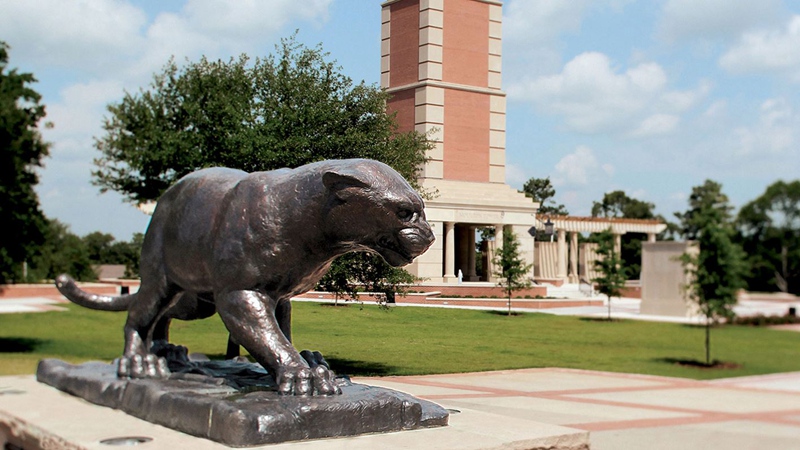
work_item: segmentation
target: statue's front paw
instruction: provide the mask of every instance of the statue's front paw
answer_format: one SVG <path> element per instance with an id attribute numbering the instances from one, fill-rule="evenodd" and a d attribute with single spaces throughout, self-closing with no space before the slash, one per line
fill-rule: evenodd
<path id="1" fill-rule="evenodd" d="M 144 356 L 138 354 L 131 356 L 123 356 L 119 358 L 117 373 L 119 378 L 168 378 L 170 374 L 166 359 L 157 357 L 156 355 L 150 354 Z"/>
<path id="2" fill-rule="evenodd" d="M 284 368 L 278 377 L 278 392 L 284 395 L 298 395 L 302 396 L 315 395 L 320 395 L 324 396 L 341 394 L 340 388 L 336 385 L 334 380 L 335 376 L 333 372 L 326 367 L 320 365 L 312 369 L 308 367 L 294 367 Z"/>

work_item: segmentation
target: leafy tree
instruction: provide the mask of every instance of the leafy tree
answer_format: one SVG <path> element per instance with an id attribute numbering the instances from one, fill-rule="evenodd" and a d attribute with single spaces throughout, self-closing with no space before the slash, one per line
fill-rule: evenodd
<path id="1" fill-rule="evenodd" d="M 705 365 L 711 365 L 710 328 L 722 319 L 733 319 L 734 315 L 733 307 L 736 303 L 739 289 L 744 288 L 743 277 L 746 270 L 743 251 L 732 239 L 734 232 L 730 219 L 730 207 L 727 202 L 727 197 L 722 193 L 720 184 L 707 180 L 705 184 L 694 188 L 690 201 L 690 208 L 686 213 L 677 215 L 682 218 L 682 227 L 686 232 L 686 236 L 696 241 L 699 248 L 694 251 L 688 251 L 680 257 L 688 278 L 685 288 L 688 299 L 697 306 L 705 318 Z"/>
<path id="2" fill-rule="evenodd" d="M 115 242 L 112 246 L 112 255 L 113 253 L 117 264 L 126 264 L 126 272 L 125 276 L 131 278 L 137 278 L 139 275 L 139 267 L 141 251 L 143 245 L 144 237 L 144 233 L 134 233 L 129 242 Z"/>
<path id="3" fill-rule="evenodd" d="M 31 73 L 18 73 L 16 69 L 8 70 L 8 45 L 0 40 L 0 221 L 4 230 L 0 234 L 0 284 L 21 279 L 22 263 L 31 258 L 37 246 L 44 241 L 47 226 L 45 217 L 40 209 L 38 198 L 33 188 L 38 182 L 37 167 L 42 167 L 42 159 L 49 154 L 49 144 L 44 142 L 37 128 L 39 123 L 45 116 L 45 106 L 40 103 L 41 95 L 28 86 L 37 81 Z"/>
<path id="4" fill-rule="evenodd" d="M 503 288 L 507 295 L 508 301 L 508 315 L 511 315 L 512 298 L 513 292 L 530 287 L 531 283 L 531 279 L 529 275 L 532 265 L 526 263 L 520 254 L 519 243 L 513 231 L 508 231 L 503 233 L 503 245 L 501 249 L 497 250 L 493 258 L 494 274 L 499 279 L 498 284 Z"/>
<path id="5" fill-rule="evenodd" d="M 701 226 L 707 222 L 707 216 L 713 213 L 714 217 L 721 223 L 729 223 L 731 220 L 733 207 L 730 205 L 728 197 L 722 191 L 722 185 L 712 180 L 706 180 L 702 185 L 693 187 L 692 192 L 689 198 L 689 209 L 683 213 L 677 212 L 673 215 L 679 220 L 679 227 L 681 234 L 685 239 L 694 240 L 698 238 Z"/>
<path id="6" fill-rule="evenodd" d="M 769 186 L 761 196 L 743 206 L 737 216 L 738 237 L 744 248 L 750 267 L 746 278 L 749 290 L 790 292 L 800 295 L 800 179 L 790 182 L 778 181 Z"/>
<path id="7" fill-rule="evenodd" d="M 362 83 L 356 85 L 332 62 L 327 61 L 321 47 L 305 48 L 292 37 L 284 40 L 277 48 L 277 54 L 250 62 L 246 55 L 228 62 L 205 59 L 179 67 L 171 60 L 160 74 L 155 75 L 149 89 L 135 94 L 126 93 L 121 102 L 107 106 L 109 115 L 104 121 L 105 135 L 95 140 L 102 156 L 95 161 L 94 182 L 104 190 L 117 190 L 135 203 L 156 200 L 163 191 L 185 174 L 204 167 L 226 166 L 251 172 L 298 166 L 323 159 L 362 158 L 376 159 L 389 164 L 409 180 L 415 182 L 429 144 L 425 136 L 417 132 L 399 133 L 393 116 L 384 110 L 388 94 L 376 87 Z"/>
<path id="8" fill-rule="evenodd" d="M 592 217 L 639 219 L 651 219 L 664 220 L 663 218 L 654 214 L 655 204 L 629 197 L 621 190 L 605 193 L 601 202 L 593 202 Z M 621 236 L 621 250 L 619 255 L 631 278 L 638 279 L 641 271 L 641 243 L 647 236 L 640 233 L 627 233 Z"/>
<path id="9" fill-rule="evenodd" d="M 619 298 L 627 280 L 627 269 L 623 266 L 620 258 L 615 251 L 614 236 L 610 229 L 596 234 L 598 246 L 596 252 L 599 258 L 593 263 L 599 275 L 592 280 L 597 286 L 598 290 L 601 294 L 606 295 L 608 300 L 608 320 L 611 321 L 611 298 L 615 297 Z"/>
<path id="10" fill-rule="evenodd" d="M 339 297 L 344 296 L 357 300 L 359 296 L 359 292 L 363 290 L 370 292 L 383 294 L 387 302 L 394 303 L 396 294 L 405 295 L 408 290 L 408 286 L 421 280 L 404 270 L 387 265 L 379 255 L 363 252 L 345 254 L 339 257 L 336 264 L 332 264 L 331 268 L 318 284 L 318 288 L 334 294 L 337 302 Z"/>
<path id="11" fill-rule="evenodd" d="M 99 264 L 110 264 L 115 263 L 113 256 L 111 254 L 112 243 L 116 240 L 113 235 L 97 231 L 87 234 L 82 238 L 83 242 L 86 247 L 89 257 L 93 261 Z"/>
<path id="12" fill-rule="evenodd" d="M 88 252 L 89 257 L 94 264 L 124 264 L 126 267 L 126 277 L 134 277 L 138 276 L 138 270 L 139 260 L 143 238 L 143 233 L 135 233 L 130 242 L 123 242 L 115 241 L 114 235 L 98 232 L 92 232 L 83 237 L 82 240 Z"/>
<path id="13" fill-rule="evenodd" d="M 593 202 L 592 211 L 591 211 L 593 217 L 621 218 L 642 219 L 655 219 L 656 217 L 653 211 L 656 206 L 652 203 L 643 201 L 633 198 L 627 196 L 624 191 L 619 190 L 604 194 L 602 202 Z"/>
<path id="14" fill-rule="evenodd" d="M 83 281 L 89 281 L 96 280 L 97 276 L 92 267 L 94 263 L 91 259 L 89 250 L 81 238 L 70 232 L 68 227 L 56 220 L 49 220 L 44 243 L 38 247 L 37 252 L 32 258 L 30 279 L 34 280 L 53 279 L 61 273 L 69 273 L 77 279 Z"/>
<path id="15" fill-rule="evenodd" d="M 282 41 L 275 54 L 252 62 L 245 56 L 225 62 L 205 59 L 179 67 L 173 60 L 168 63 L 162 73 L 155 75 L 149 89 L 135 94 L 126 93 L 122 101 L 108 107 L 109 116 L 104 121 L 105 135 L 95 140 L 102 156 L 95 161 L 94 182 L 104 190 L 116 190 L 135 203 L 156 200 L 163 191 L 187 173 L 208 166 L 225 166 L 251 172 L 298 166 L 325 159 L 364 158 L 379 160 L 393 167 L 414 185 L 430 144 L 425 135 L 415 132 L 399 133 L 394 117 L 384 109 L 389 95 L 377 87 L 363 83 L 354 84 L 319 47 L 307 48 L 298 43 L 294 36 Z M 389 268 L 380 261 L 368 273 L 385 273 Z M 363 274 L 351 273 L 348 279 L 361 279 Z M 333 267 L 344 264 L 337 259 Z M 362 262 L 379 260 L 367 257 Z"/>
<path id="16" fill-rule="evenodd" d="M 538 210 L 538 215 L 569 215 L 566 207 L 562 204 L 557 204 L 553 198 L 555 195 L 555 189 L 552 185 L 549 177 L 543 178 L 536 178 L 534 177 L 525 182 L 521 191 L 525 196 L 534 199 L 532 200 L 541 204 Z"/>

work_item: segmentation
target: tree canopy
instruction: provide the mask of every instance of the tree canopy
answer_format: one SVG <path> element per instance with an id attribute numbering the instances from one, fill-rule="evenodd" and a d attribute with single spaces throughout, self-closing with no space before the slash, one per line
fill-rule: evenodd
<path id="1" fill-rule="evenodd" d="M 508 311 L 508 315 L 511 315 L 511 305 L 513 292 L 522 289 L 530 287 L 531 283 L 530 272 L 533 264 L 527 264 L 520 253 L 520 244 L 513 231 L 509 230 L 503 233 L 503 238 L 502 247 L 497 250 L 493 258 L 494 274 L 498 279 L 498 285 L 502 287 L 507 295 Z"/>
<path id="2" fill-rule="evenodd" d="M 679 221 L 679 229 L 684 238 L 691 240 L 696 240 L 701 230 L 707 221 L 712 219 L 722 223 L 729 223 L 731 219 L 731 215 L 733 208 L 730 204 L 727 196 L 722 191 L 722 184 L 711 180 L 706 180 L 703 184 L 692 188 L 692 192 L 689 198 L 689 209 L 682 213 L 676 211 L 675 216 Z"/>
<path id="3" fill-rule="evenodd" d="M 22 263 L 30 258 L 44 239 L 47 226 L 45 217 L 40 209 L 38 197 L 33 188 L 39 182 L 36 168 L 42 167 L 42 160 L 49 154 L 49 144 L 44 141 L 38 129 L 39 122 L 45 117 L 45 106 L 40 103 L 42 96 L 29 86 L 37 81 L 31 73 L 20 73 L 15 69 L 8 70 L 9 46 L 0 40 L 0 222 L 3 226 L 3 231 L 0 235 L 0 283 L 21 279 Z"/>
<path id="4" fill-rule="evenodd" d="M 536 178 L 534 177 L 525 182 L 521 191 L 527 197 L 531 198 L 540 204 L 537 214 L 542 215 L 569 215 L 566 207 L 562 204 L 557 204 L 553 198 L 556 192 L 551 182 L 549 177 L 543 178 Z"/>
<path id="5" fill-rule="evenodd" d="M 241 169 L 250 172 L 297 166 L 325 159 L 368 158 L 381 161 L 393 167 L 410 181 L 415 182 L 429 144 L 425 136 L 417 132 L 398 133 L 396 122 L 385 110 L 387 94 L 379 88 L 362 82 L 357 84 L 341 73 L 335 62 L 329 62 L 320 46 L 308 49 L 290 36 L 277 46 L 275 54 L 252 61 L 245 55 L 228 61 L 210 61 L 205 58 L 179 67 L 173 59 L 155 76 L 148 90 L 125 94 L 121 102 L 109 105 L 103 127 L 106 133 L 94 142 L 102 156 L 95 160 L 94 182 L 104 190 L 116 190 L 135 203 L 156 200 L 163 191 L 185 174 L 204 167 L 221 166 Z"/>
<path id="6" fill-rule="evenodd" d="M 734 317 L 733 306 L 737 303 L 738 291 L 745 286 L 743 278 L 746 270 L 745 256 L 739 246 L 733 242 L 734 231 L 730 218 L 730 207 L 719 183 L 707 180 L 704 184 L 694 188 L 689 201 L 690 209 L 678 216 L 682 218 L 682 226 L 698 244 L 696 251 L 688 251 L 682 255 L 681 260 L 689 280 L 685 286 L 688 299 L 695 304 L 706 318 L 706 364 L 711 365 L 710 348 L 710 326 L 721 319 L 730 319 Z"/>
<path id="7" fill-rule="evenodd" d="M 604 194 L 603 199 L 599 202 L 593 202 L 591 213 L 593 217 L 620 218 L 643 219 L 655 219 L 654 209 L 655 205 L 652 203 L 643 201 L 627 196 L 624 191 L 618 190 Z"/>
<path id="8" fill-rule="evenodd" d="M 800 295 L 800 179 L 790 182 L 778 181 L 767 187 L 764 193 L 754 200 L 744 205 L 739 211 L 736 222 L 739 233 L 738 237 L 744 248 L 750 267 L 746 279 L 750 290 L 791 292 Z"/>
<path id="9" fill-rule="evenodd" d="M 615 297 L 619 298 L 627 280 L 627 268 L 623 266 L 620 257 L 615 250 L 614 237 L 610 229 L 596 234 L 598 246 L 596 251 L 598 258 L 594 263 L 595 268 L 598 272 L 598 276 L 592 280 L 596 285 L 599 293 L 607 296 L 607 300 L 608 320 L 611 320 L 611 298 Z"/>
<path id="10" fill-rule="evenodd" d="M 601 202 L 593 202 L 592 217 L 641 219 L 664 219 L 654 214 L 655 204 L 630 197 L 622 190 L 605 193 Z M 635 279 L 639 279 L 641 268 L 641 242 L 647 236 L 637 233 L 627 233 L 621 236 L 621 249 L 619 257 L 623 262 L 623 266 L 627 268 L 627 275 Z"/>

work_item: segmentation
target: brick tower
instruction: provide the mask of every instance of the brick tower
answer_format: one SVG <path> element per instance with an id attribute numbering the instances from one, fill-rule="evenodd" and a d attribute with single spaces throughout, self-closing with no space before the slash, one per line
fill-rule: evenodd
<path id="1" fill-rule="evenodd" d="M 428 134 L 435 144 L 421 173 L 420 185 L 439 194 L 427 202 L 426 213 L 437 234 L 435 246 L 409 267 L 410 271 L 433 282 L 455 282 L 460 270 L 464 281 L 491 281 L 491 269 L 482 263 L 483 273 L 476 273 L 475 248 L 475 227 L 494 227 L 496 236 L 494 244 L 501 243 L 503 231 L 513 230 L 520 241 L 527 260 L 533 259 L 533 243 L 526 230 L 533 224 L 538 205 L 505 184 L 505 155 L 506 97 L 502 89 L 502 2 L 493 0 L 390 0 L 382 4 L 381 84 L 391 95 L 386 109 L 396 112 L 401 131 L 415 130 Z"/>

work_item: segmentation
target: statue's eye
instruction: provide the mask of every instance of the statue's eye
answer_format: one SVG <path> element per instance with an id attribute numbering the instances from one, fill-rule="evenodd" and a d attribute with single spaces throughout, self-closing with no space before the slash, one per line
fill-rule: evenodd
<path id="1" fill-rule="evenodd" d="M 408 209 L 402 209 L 398 211 L 397 216 L 400 220 L 406 221 L 411 219 L 413 217 L 414 213 L 412 210 Z"/>

